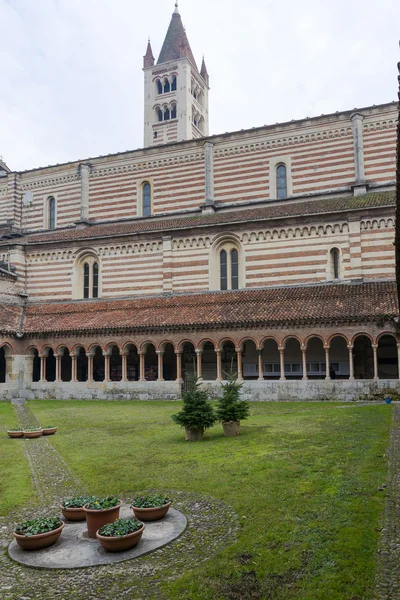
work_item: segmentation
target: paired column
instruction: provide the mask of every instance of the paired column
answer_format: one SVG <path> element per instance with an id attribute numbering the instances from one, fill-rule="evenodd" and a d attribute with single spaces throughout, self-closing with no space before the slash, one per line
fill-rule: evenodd
<path id="1" fill-rule="evenodd" d="M 56 376 L 55 381 L 57 382 L 61 382 L 61 356 L 57 354 L 55 355 L 56 365 Z"/>
<path id="2" fill-rule="evenodd" d="M 92 354 L 88 354 L 87 356 L 88 362 L 88 382 L 93 382 L 93 356 Z"/>
<path id="3" fill-rule="evenodd" d="M 308 380 L 307 371 L 307 350 L 306 346 L 302 345 L 301 347 L 302 357 L 302 366 L 303 374 L 302 379 L 304 380 Z"/>
<path id="4" fill-rule="evenodd" d="M 183 382 L 182 375 L 182 352 L 176 352 L 177 362 L 177 377 L 176 381 L 179 383 L 181 383 Z"/>
<path id="5" fill-rule="evenodd" d="M 104 353 L 104 365 L 105 371 L 104 378 L 104 382 L 110 382 L 110 356 L 108 353 Z"/>
<path id="6" fill-rule="evenodd" d="M 262 348 L 257 350 L 258 354 L 258 371 L 259 375 L 258 379 L 259 381 L 263 381 L 264 380 L 263 369 L 262 352 Z"/>
<path id="7" fill-rule="evenodd" d="M 372 344 L 373 353 L 374 367 L 374 380 L 378 380 L 379 379 L 378 364 L 378 355 L 377 351 L 378 349 L 378 345 L 376 344 Z"/>
<path id="8" fill-rule="evenodd" d="M 72 382 L 77 382 L 77 356 L 73 354 L 71 357 L 72 361 L 72 376 L 71 378 Z"/>
<path id="9" fill-rule="evenodd" d="M 163 361 L 164 351 L 156 351 L 156 353 L 158 357 L 158 381 L 164 381 L 163 374 Z"/>
<path id="10" fill-rule="evenodd" d="M 282 381 L 286 380 L 285 374 L 285 370 L 284 347 L 280 346 L 279 345 L 278 349 L 280 353 L 280 374 L 281 372 L 280 380 Z"/>
<path id="11" fill-rule="evenodd" d="M 140 382 L 144 382 L 146 381 L 145 376 L 145 353 L 142 351 L 141 351 L 137 354 L 139 354 L 140 364 L 140 375 L 139 380 Z"/>
<path id="12" fill-rule="evenodd" d="M 242 357 L 242 350 L 240 349 L 236 349 L 237 359 L 238 376 L 238 380 L 241 381 L 243 380 L 243 376 Z"/>
<path id="13" fill-rule="evenodd" d="M 219 348 L 215 350 L 217 358 L 217 381 L 222 381 L 222 371 L 221 352 L 221 348 L 220 350 Z"/>
<path id="14" fill-rule="evenodd" d="M 46 380 L 46 358 L 43 354 L 39 354 L 40 364 L 40 382 L 45 382 Z"/>
<path id="15" fill-rule="evenodd" d="M 327 380 L 331 380 L 330 373 L 330 347 L 329 345 L 325 345 L 324 347 L 325 351 L 325 355 L 326 371 L 326 375 L 325 379 Z"/>
<path id="16" fill-rule="evenodd" d="M 196 349 L 197 367 L 197 377 L 200 379 L 198 380 L 202 380 L 202 350 L 200 349 Z"/>
<path id="17" fill-rule="evenodd" d="M 351 344 L 348 345 L 349 355 L 349 367 L 350 373 L 349 380 L 354 380 L 354 368 L 353 349 L 353 345 Z"/>
<path id="18" fill-rule="evenodd" d="M 122 380 L 123 382 L 127 382 L 128 381 L 127 372 L 127 355 L 126 353 L 122 353 L 121 355 L 122 361 Z"/>

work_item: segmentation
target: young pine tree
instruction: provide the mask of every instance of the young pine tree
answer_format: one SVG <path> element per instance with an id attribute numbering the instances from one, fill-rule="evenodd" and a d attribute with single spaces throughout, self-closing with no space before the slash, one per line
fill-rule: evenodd
<path id="1" fill-rule="evenodd" d="M 212 426 L 217 420 L 212 406 L 209 401 L 208 392 L 201 388 L 198 377 L 194 377 L 192 382 L 188 391 L 184 392 L 182 396 L 183 406 L 182 410 L 177 415 L 172 415 L 172 419 L 178 424 L 188 429 L 201 428 L 206 429 Z"/>
<path id="2" fill-rule="evenodd" d="M 250 406 L 248 402 L 240 399 L 240 391 L 244 384 L 238 382 L 235 375 L 228 375 L 227 382 L 221 384 L 223 392 L 222 396 L 218 398 L 218 403 L 216 411 L 217 420 L 223 422 L 233 421 L 238 422 L 247 418 L 249 414 L 249 410 Z"/>

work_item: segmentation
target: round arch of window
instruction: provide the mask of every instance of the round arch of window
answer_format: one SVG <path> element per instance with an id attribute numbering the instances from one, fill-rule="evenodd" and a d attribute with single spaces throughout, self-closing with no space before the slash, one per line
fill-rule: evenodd
<path id="1" fill-rule="evenodd" d="M 213 247 L 210 258 L 210 289 L 224 291 L 241 289 L 245 287 L 245 279 L 244 258 L 242 248 L 239 240 L 233 237 L 225 237 L 219 240 Z"/>
<path id="2" fill-rule="evenodd" d="M 101 267 L 99 259 L 94 252 L 88 252 L 81 255 L 76 259 L 74 269 L 73 292 L 74 298 L 81 299 L 91 299 L 101 297 Z"/>

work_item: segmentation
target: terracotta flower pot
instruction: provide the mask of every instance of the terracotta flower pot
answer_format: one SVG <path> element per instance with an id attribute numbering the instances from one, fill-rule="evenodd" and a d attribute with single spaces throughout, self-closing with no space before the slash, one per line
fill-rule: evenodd
<path id="1" fill-rule="evenodd" d="M 37 438 L 41 436 L 42 434 L 42 430 L 37 430 L 39 431 L 23 431 L 23 433 L 24 437 L 29 438 Z"/>
<path id="2" fill-rule="evenodd" d="M 134 513 L 136 518 L 141 521 L 153 521 L 161 519 L 166 515 L 172 503 L 172 501 L 160 507 L 146 508 L 141 508 L 133 506 L 131 507 Z"/>
<path id="3" fill-rule="evenodd" d="M 24 434 L 22 430 L 20 431 L 7 431 L 8 436 L 11 438 L 20 438 L 24 437 Z"/>
<path id="4" fill-rule="evenodd" d="M 204 432 L 204 428 L 200 427 L 196 427 L 198 428 L 185 428 L 185 440 L 188 441 L 201 441 L 203 438 Z"/>
<path id="5" fill-rule="evenodd" d="M 55 428 L 45 428 L 42 430 L 42 434 L 45 436 L 50 435 L 54 435 L 58 429 L 58 427 L 53 427 Z"/>
<path id="6" fill-rule="evenodd" d="M 86 517 L 88 534 L 90 538 L 96 538 L 96 533 L 103 525 L 114 522 L 115 520 L 119 518 L 120 508 L 123 502 L 121 502 L 115 507 L 99 510 L 88 509 L 84 505 L 83 509 L 85 513 Z"/>
<path id="7" fill-rule="evenodd" d="M 70 521 L 85 521 L 86 519 L 86 514 L 83 508 L 84 507 L 78 508 L 66 508 L 61 505 L 61 507 L 62 513 L 65 518 Z"/>
<path id="8" fill-rule="evenodd" d="M 236 421 L 230 421 L 226 422 L 222 422 L 224 434 L 227 437 L 234 437 L 239 436 L 240 432 L 240 422 Z"/>
<path id="9" fill-rule="evenodd" d="M 96 532 L 96 536 L 100 543 L 102 547 L 106 550 L 110 552 L 117 552 L 126 551 L 132 548 L 137 545 L 141 538 L 145 528 L 145 524 L 137 531 L 126 535 L 121 537 L 117 536 L 113 537 L 105 536 L 100 535 L 98 531 Z"/>
<path id="10" fill-rule="evenodd" d="M 26 550 L 38 550 L 53 545 L 57 541 L 61 534 L 65 524 L 63 523 L 60 527 L 56 529 L 49 532 L 44 533 L 31 536 L 25 536 L 12 532 L 17 542 L 20 547 Z"/>

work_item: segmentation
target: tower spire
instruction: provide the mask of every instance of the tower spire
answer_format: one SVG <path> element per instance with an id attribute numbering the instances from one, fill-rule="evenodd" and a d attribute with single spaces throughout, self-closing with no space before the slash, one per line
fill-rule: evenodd
<path id="1" fill-rule="evenodd" d="M 175 3 L 175 8 L 158 60 L 157 65 L 162 64 L 182 58 L 187 57 L 197 70 L 197 66 L 181 19 L 177 0 Z"/>
<path id="2" fill-rule="evenodd" d="M 148 68 L 149 67 L 154 66 L 155 60 L 153 54 L 150 39 L 149 37 L 146 53 L 143 58 L 143 64 L 144 68 Z"/>
<path id="3" fill-rule="evenodd" d="M 180 14 L 179 11 L 178 4 L 178 0 L 176 0 L 175 5 L 174 15 L 175 14 Z"/>

